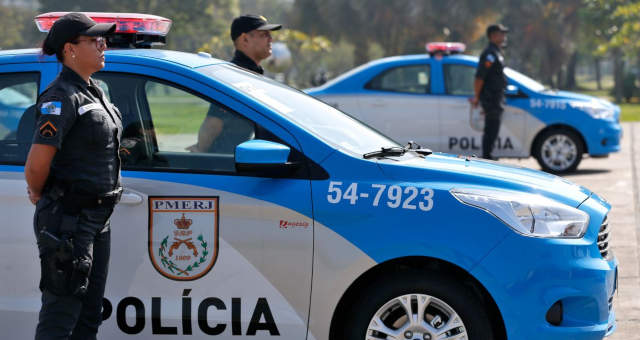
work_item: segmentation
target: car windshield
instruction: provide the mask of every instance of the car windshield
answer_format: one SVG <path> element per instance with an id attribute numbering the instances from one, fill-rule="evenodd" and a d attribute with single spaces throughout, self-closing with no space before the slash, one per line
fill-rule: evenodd
<path id="1" fill-rule="evenodd" d="M 231 65 L 213 65 L 197 69 L 202 73 L 234 88 L 268 107 L 297 124 L 318 138 L 335 147 L 360 155 L 384 147 L 394 147 L 400 145 L 377 131 L 354 118 L 302 92 L 270 79 L 247 72 Z"/>
<path id="2" fill-rule="evenodd" d="M 533 79 L 525 75 L 514 70 L 509 68 L 505 68 L 504 72 L 507 77 L 527 88 L 535 92 L 539 92 L 545 89 L 544 85 Z"/>

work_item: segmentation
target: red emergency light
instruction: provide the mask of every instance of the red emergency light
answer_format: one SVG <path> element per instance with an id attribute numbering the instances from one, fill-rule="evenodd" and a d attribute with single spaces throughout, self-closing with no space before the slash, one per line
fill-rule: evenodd
<path id="1" fill-rule="evenodd" d="M 456 54 L 464 52 L 466 50 L 466 46 L 464 43 L 454 42 L 432 42 L 426 44 L 426 49 L 428 53 L 432 55 L 437 53 L 446 54 L 446 55 L 451 54 Z"/>
<path id="2" fill-rule="evenodd" d="M 115 34 L 131 34 L 154 35 L 166 36 L 171 28 L 172 20 L 162 17 L 148 14 L 130 13 L 114 13 L 92 12 L 82 12 L 98 23 L 116 23 L 116 29 Z M 56 20 L 70 12 L 50 12 L 39 15 L 35 17 L 35 22 L 41 32 L 48 32 Z"/>

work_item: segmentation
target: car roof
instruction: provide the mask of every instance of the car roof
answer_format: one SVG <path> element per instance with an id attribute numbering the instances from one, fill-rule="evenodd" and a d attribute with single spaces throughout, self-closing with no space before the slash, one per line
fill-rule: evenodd
<path id="1" fill-rule="evenodd" d="M 219 59 L 213 58 L 208 55 L 183 52 L 170 50 L 158 49 L 112 49 L 104 51 L 106 56 L 110 62 L 125 62 L 133 58 L 136 59 L 144 58 L 178 64 L 184 67 L 193 68 L 228 62 Z M 0 63 L 11 62 L 15 63 L 24 62 L 57 62 L 55 56 L 49 56 L 43 55 L 38 47 L 33 49 L 7 50 L 0 50 Z"/>

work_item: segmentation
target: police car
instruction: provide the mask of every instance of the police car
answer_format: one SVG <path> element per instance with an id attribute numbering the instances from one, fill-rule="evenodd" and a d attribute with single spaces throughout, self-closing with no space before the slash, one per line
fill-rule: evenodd
<path id="1" fill-rule="evenodd" d="M 474 78 L 478 58 L 462 54 L 466 45 L 459 43 L 431 43 L 426 45 L 429 54 L 391 57 L 370 62 L 344 74 L 319 87 L 305 90 L 310 94 L 354 116 L 394 139 L 403 142 L 411 140 L 436 151 L 467 155 L 482 154 L 482 127 L 475 124 L 479 115 L 471 110 L 468 99 L 474 96 Z M 510 68 L 504 68 L 508 83 L 506 94 L 506 104 L 499 135 L 493 152 L 493 156 L 524 158 L 533 155 L 544 171 L 562 173 L 575 170 L 585 153 L 595 157 L 603 157 L 620 149 L 621 127 L 619 123 L 620 108 L 607 101 L 584 95 L 547 89 L 540 83 Z"/>
<path id="2" fill-rule="evenodd" d="M 172 335 L 185 339 L 234 338 L 275 339 L 599 339 L 612 333 L 616 325 L 612 299 L 617 285 L 617 260 L 609 249 L 609 204 L 589 190 L 547 173 L 464 157 L 457 157 L 399 144 L 336 109 L 297 90 L 206 55 L 147 48 L 116 48 L 106 51 L 106 68 L 94 76 L 124 116 L 123 146 L 137 144 L 139 155 L 123 162 L 124 194 L 111 219 L 112 252 L 100 336 L 107 339 L 146 339 L 156 335 Z M 39 264 L 32 223 L 34 209 L 25 192 L 24 165 L 34 127 L 35 97 L 23 113 L 16 132 L 0 139 L 0 211 L 3 219 L 0 249 L 0 327 L 14 339 L 32 338 L 40 307 Z M 62 68 L 53 57 L 43 57 L 38 49 L 0 51 L 0 90 L 26 88 L 42 92 Z M 228 127 L 235 121 L 251 127 L 251 134 L 229 134 L 236 147 L 228 152 L 189 152 L 209 111 L 226 111 Z M 167 34 L 170 23 L 159 17 L 91 13 L 96 22 L 117 21 L 120 40 L 126 31 L 136 32 L 128 44 L 144 45 Z M 36 19 L 44 31 L 62 13 Z"/>

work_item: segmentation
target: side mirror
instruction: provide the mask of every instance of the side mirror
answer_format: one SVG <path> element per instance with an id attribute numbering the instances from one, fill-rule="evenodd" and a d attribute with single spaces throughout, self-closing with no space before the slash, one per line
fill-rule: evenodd
<path id="1" fill-rule="evenodd" d="M 265 176 L 274 177 L 282 177 L 290 174 L 298 167 L 297 163 L 288 162 L 288 158 L 291 151 L 289 147 L 275 142 L 257 139 L 244 142 L 235 147 L 235 162 L 236 168 L 239 172 L 252 173 Z"/>
<path id="2" fill-rule="evenodd" d="M 515 97 L 520 95 L 520 91 L 518 87 L 515 85 L 510 85 L 512 84 L 506 86 L 505 93 L 506 96 Z"/>

